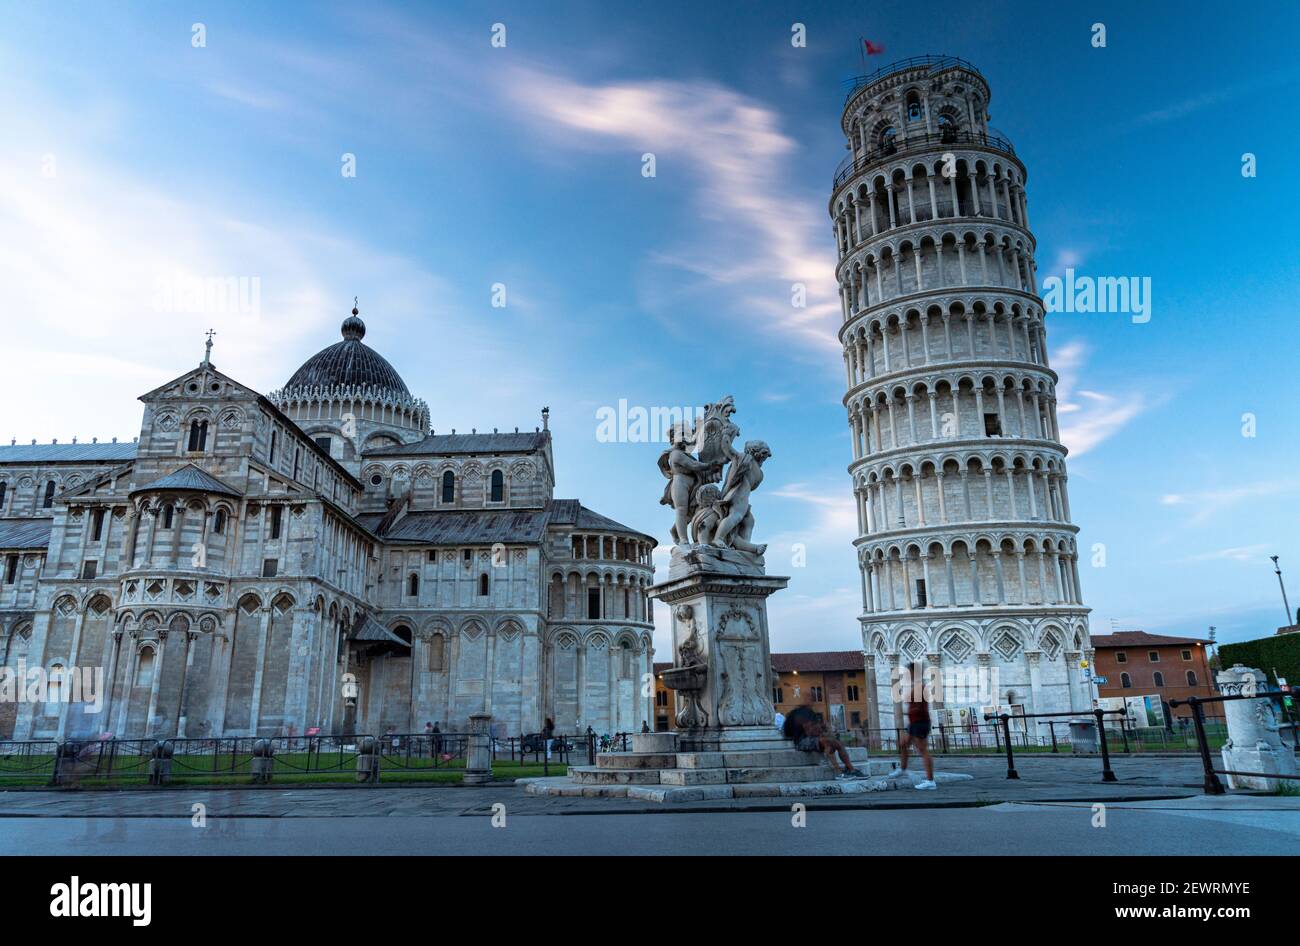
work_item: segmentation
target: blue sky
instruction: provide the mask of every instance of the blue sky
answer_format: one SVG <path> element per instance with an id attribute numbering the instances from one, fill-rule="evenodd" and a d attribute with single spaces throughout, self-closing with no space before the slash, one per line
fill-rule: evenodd
<path id="1" fill-rule="evenodd" d="M 868 67 L 923 53 L 956 54 L 977 64 L 993 86 L 992 124 L 1012 139 L 1026 166 L 1040 280 L 1072 266 L 1081 274 L 1151 277 L 1152 321 L 1134 325 L 1126 315 L 1051 315 L 1048 327 L 1081 549 L 1105 545 L 1105 567 L 1080 566 L 1095 634 L 1116 626 L 1188 634 L 1217 624 L 1221 641 L 1271 634 L 1284 615 L 1268 554 L 1280 554 L 1300 605 L 1295 401 L 1297 237 L 1289 224 L 1296 198 L 1299 7 L 1286 2 L 1242 5 L 1229 18 L 1182 3 L 931 3 L 925 16 L 911 3 L 119 4 L 7 5 L 0 43 L 0 267 L 7 318 L 0 363 L 0 438 L 132 437 L 139 427 L 139 395 L 197 362 L 207 327 L 218 329 L 214 363 L 239 380 L 269 392 L 327 343 L 358 295 L 371 342 L 430 404 L 436 430 L 533 427 L 551 406 L 559 494 L 664 537 L 656 443 L 598 443 L 596 413 L 603 405 L 694 406 L 733 393 L 743 438 L 764 438 L 775 452 L 757 502 L 758 540 L 770 542 L 769 571 L 792 575 L 790 587 L 771 601 L 773 647 L 786 650 L 860 647 L 846 420 L 827 201 L 832 171 L 846 152 L 838 124 L 845 79 L 860 72 L 859 35 L 887 47 Z M 162 312 L 154 300 L 161 279 L 257 277 L 257 312 Z M 807 309 L 790 306 L 791 283 L 808 285 Z M 807 24 L 807 48 L 790 46 L 793 23 Z M 1094 22 L 1106 24 L 1107 48 L 1090 45 Z M 1242 177 L 1243 153 L 1256 154 L 1258 176 Z M 790 568 L 794 543 L 807 547 L 807 565 Z M 506 47 L 491 46 L 493 23 L 505 24 Z M 343 154 L 356 155 L 356 177 L 340 174 Z M 506 306 L 490 305 L 494 283 L 506 285 Z M 641 175 L 644 153 L 656 155 L 656 177 Z M 205 24 L 206 46 L 192 46 L 193 23 Z M 1244 413 L 1255 415 L 1256 436 L 1242 436 Z"/>

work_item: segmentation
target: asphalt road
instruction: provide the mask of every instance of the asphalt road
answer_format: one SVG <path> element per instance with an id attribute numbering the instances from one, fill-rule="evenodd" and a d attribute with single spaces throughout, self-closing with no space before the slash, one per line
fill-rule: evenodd
<path id="1" fill-rule="evenodd" d="M 271 854 L 340 855 L 413 853 L 431 855 L 483 854 L 504 855 L 609 854 L 619 855 L 796 854 L 887 855 L 897 853 L 948 855 L 1048 854 L 1052 855 L 1293 854 L 1300 839 L 1300 809 L 1285 799 L 1199 799 L 1176 802 L 1113 803 L 1107 806 L 1105 827 L 1094 827 L 1095 813 L 1088 804 L 1004 804 L 978 808 L 856 811 L 844 810 L 807 811 L 805 827 L 794 827 L 791 812 L 668 812 L 651 814 L 505 815 L 505 827 L 493 827 L 490 814 L 439 817 L 267 818 L 210 818 L 202 828 L 183 818 L 8 817 L 0 820 L 0 854 L 166 854 L 223 855 Z"/>

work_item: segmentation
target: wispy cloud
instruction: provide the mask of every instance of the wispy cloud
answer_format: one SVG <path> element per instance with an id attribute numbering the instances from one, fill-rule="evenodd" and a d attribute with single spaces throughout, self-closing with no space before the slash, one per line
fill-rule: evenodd
<path id="1" fill-rule="evenodd" d="M 1235 561 L 1240 562 L 1261 561 L 1265 559 L 1271 547 L 1262 543 L 1253 545 L 1225 548 L 1197 554 L 1190 556 L 1185 560 L 1191 562 L 1222 561 Z"/>
<path id="2" fill-rule="evenodd" d="M 1293 478 L 1283 478 L 1233 486 L 1178 493 L 1170 493 L 1160 496 L 1160 504 L 1168 506 L 1191 507 L 1193 511 L 1189 521 L 1195 523 L 1205 522 L 1217 514 L 1251 501 L 1293 494 L 1300 490 L 1300 481 Z"/>
<path id="3" fill-rule="evenodd" d="M 1086 345 L 1076 341 L 1061 346 L 1054 354 L 1052 364 L 1058 374 L 1057 393 L 1057 410 L 1062 440 L 1074 458 L 1083 455 L 1114 435 L 1148 407 L 1148 398 L 1141 391 L 1128 391 L 1118 395 L 1077 387 L 1080 374 L 1087 360 L 1088 352 Z"/>
<path id="4" fill-rule="evenodd" d="M 1257 76 L 1249 80 L 1197 93 L 1188 97 L 1145 112 L 1121 124 L 1120 128 L 1130 128 L 1160 124 L 1178 120 L 1208 108 L 1212 108 L 1261 91 L 1294 84 L 1300 80 L 1294 69 L 1285 72 Z"/>
<path id="5" fill-rule="evenodd" d="M 656 80 L 589 85 L 548 70 L 519 67 L 501 86 L 525 119 L 541 126 L 563 148 L 628 148 L 637 160 L 643 152 L 655 154 L 658 174 L 675 174 L 680 167 L 694 183 L 694 213 L 714 223 L 706 237 L 679 250 L 658 253 L 656 259 L 726 287 L 733 293 L 735 315 L 763 314 L 767 329 L 819 347 L 837 347 L 833 316 L 838 312 L 832 255 L 817 237 L 826 229 L 817 216 L 817 203 L 793 192 L 783 177 L 784 164 L 796 146 L 781 130 L 777 112 L 716 82 Z M 796 309 L 791 303 L 791 284 L 804 284 L 809 305 Z"/>

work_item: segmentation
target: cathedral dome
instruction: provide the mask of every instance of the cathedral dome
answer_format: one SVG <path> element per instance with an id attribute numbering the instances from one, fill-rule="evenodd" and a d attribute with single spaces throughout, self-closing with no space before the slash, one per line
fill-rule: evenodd
<path id="1" fill-rule="evenodd" d="M 285 389 L 347 387 L 373 389 L 409 398 L 410 392 L 402 378 L 386 359 L 361 341 L 366 332 L 364 322 L 358 317 L 358 310 L 354 309 L 352 315 L 343 322 L 341 328 L 343 340 L 313 355 L 293 374 Z"/>

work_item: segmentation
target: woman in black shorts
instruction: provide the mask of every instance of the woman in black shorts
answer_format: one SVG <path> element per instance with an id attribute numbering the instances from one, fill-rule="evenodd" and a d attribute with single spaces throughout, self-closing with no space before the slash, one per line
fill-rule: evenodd
<path id="1" fill-rule="evenodd" d="M 930 713 L 925 697 L 922 666 L 915 663 L 911 669 L 910 680 L 904 681 L 909 686 L 903 700 L 906 707 L 907 723 L 906 733 L 900 738 L 900 766 L 895 775 L 906 772 L 909 759 L 909 747 L 915 745 L 924 763 L 926 778 L 914 786 L 919 790 L 933 790 L 938 787 L 934 780 L 933 761 L 928 751 L 928 739 L 931 729 Z"/>

